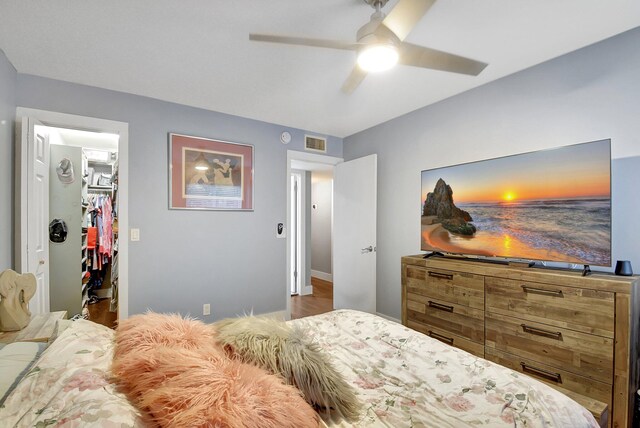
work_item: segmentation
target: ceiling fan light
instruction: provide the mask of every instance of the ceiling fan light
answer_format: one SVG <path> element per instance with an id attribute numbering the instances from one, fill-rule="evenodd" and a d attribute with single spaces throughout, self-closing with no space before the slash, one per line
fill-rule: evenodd
<path id="1" fill-rule="evenodd" d="M 360 51 L 357 58 L 358 65 L 364 70 L 368 72 L 379 72 L 387 70 L 396 65 L 398 61 L 398 52 L 394 45 L 388 44 L 376 44 L 365 48 Z"/>

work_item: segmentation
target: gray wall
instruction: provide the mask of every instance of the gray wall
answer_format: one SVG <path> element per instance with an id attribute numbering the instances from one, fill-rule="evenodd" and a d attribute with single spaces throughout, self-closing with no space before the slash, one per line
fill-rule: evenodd
<path id="1" fill-rule="evenodd" d="M 136 314 L 150 308 L 156 311 L 177 311 L 198 316 L 208 321 L 245 312 L 263 313 L 285 310 L 286 264 L 286 240 L 275 238 L 275 225 L 286 220 L 286 150 L 303 150 L 304 130 L 288 129 L 293 137 L 292 142 L 285 146 L 279 142 L 279 136 L 285 127 L 128 94 L 27 75 L 18 74 L 17 106 L 129 122 L 129 226 L 140 229 L 141 240 L 129 244 L 129 314 Z M 254 145 L 255 165 L 254 212 L 189 211 L 168 209 L 168 149 L 167 136 L 169 132 L 206 137 Z M 328 136 L 328 155 L 342 157 L 342 139 Z M 211 303 L 211 316 L 202 317 L 202 303 Z"/>
<path id="2" fill-rule="evenodd" d="M 16 94 L 17 74 L 15 69 L 5 56 L 4 52 L 0 49 L 0 272 L 5 269 L 13 267 L 13 223 L 14 155 L 14 129 L 16 102 Z"/>
<path id="3" fill-rule="evenodd" d="M 311 234 L 312 238 L 311 251 L 311 270 L 332 274 L 331 254 L 332 234 L 331 224 L 332 206 L 332 185 L 333 181 L 329 178 L 323 177 L 317 177 L 317 173 L 312 173 L 313 178 L 312 183 L 312 190 L 311 203 L 317 205 L 317 208 L 311 210 Z"/>
<path id="4" fill-rule="evenodd" d="M 638 219 L 640 192 L 640 108 L 640 27 L 625 33 L 400 117 L 349 137 L 344 140 L 345 160 L 378 153 L 377 303 L 379 312 L 397 318 L 401 316 L 400 256 L 420 253 L 420 170 L 513 154 L 608 138 L 612 139 L 613 238 L 613 260 L 630 259 L 636 271 L 640 272 L 640 223 Z"/>

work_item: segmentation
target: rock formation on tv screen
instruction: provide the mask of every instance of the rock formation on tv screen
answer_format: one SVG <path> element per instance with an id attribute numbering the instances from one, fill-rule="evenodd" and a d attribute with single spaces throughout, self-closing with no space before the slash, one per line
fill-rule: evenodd
<path id="1" fill-rule="evenodd" d="M 424 216 L 435 216 L 445 229 L 449 230 L 450 232 L 465 235 L 473 235 L 476 231 L 475 226 L 469 222 L 473 221 L 471 215 L 466 211 L 456 207 L 453 201 L 453 190 L 441 177 L 437 182 L 433 192 L 428 193 L 424 204 L 423 213 Z"/>

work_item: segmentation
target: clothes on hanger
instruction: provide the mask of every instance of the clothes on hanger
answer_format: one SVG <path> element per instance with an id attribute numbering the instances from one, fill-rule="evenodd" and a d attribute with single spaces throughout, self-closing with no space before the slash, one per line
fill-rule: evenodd
<path id="1" fill-rule="evenodd" d="M 88 255 L 88 269 L 91 274 L 87 287 L 89 303 L 93 303 L 97 302 L 96 290 L 101 287 L 112 259 L 113 239 L 113 219 L 111 198 L 110 195 L 96 194 L 89 194 L 87 211 L 88 221 L 88 231 L 95 235 L 88 243 L 87 247 Z"/>

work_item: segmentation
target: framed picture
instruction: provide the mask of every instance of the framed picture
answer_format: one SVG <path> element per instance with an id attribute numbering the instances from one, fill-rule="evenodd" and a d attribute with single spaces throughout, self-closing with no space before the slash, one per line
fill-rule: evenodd
<path id="1" fill-rule="evenodd" d="M 225 210 L 253 210 L 253 146 L 249 145 L 170 133 L 169 138 L 169 209 Z"/>

